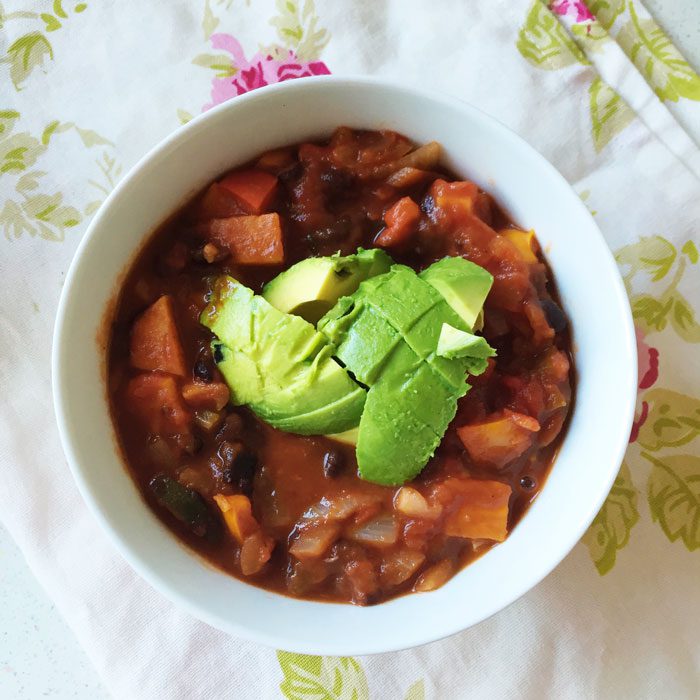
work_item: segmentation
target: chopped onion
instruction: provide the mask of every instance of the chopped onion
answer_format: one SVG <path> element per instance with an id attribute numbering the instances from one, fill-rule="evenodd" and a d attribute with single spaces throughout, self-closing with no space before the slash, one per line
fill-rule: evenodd
<path id="1" fill-rule="evenodd" d="M 299 529 L 289 549 L 290 554 L 299 559 L 309 559 L 323 556 L 328 549 L 336 539 L 339 533 L 339 527 L 333 523 L 322 523 L 320 524 L 310 524 Z"/>
<path id="2" fill-rule="evenodd" d="M 201 410 L 196 412 L 195 413 L 194 418 L 196 423 L 203 429 L 208 432 L 213 431 L 218 426 L 221 421 L 221 414 L 208 410 Z"/>
<path id="3" fill-rule="evenodd" d="M 270 558 L 275 544 L 274 540 L 270 537 L 266 535 L 260 530 L 257 530 L 245 539 L 241 547 L 240 554 L 240 564 L 242 573 L 247 576 L 255 574 L 260 571 Z"/>
<path id="4" fill-rule="evenodd" d="M 390 553 L 385 557 L 381 567 L 381 581 L 383 585 L 392 586 L 398 585 L 406 581 L 415 573 L 425 560 L 424 554 L 407 548 L 404 548 L 397 551 Z"/>
<path id="5" fill-rule="evenodd" d="M 426 570 L 417 580 L 412 589 L 416 592 L 424 592 L 431 591 L 443 585 L 449 579 L 452 574 L 452 565 L 450 561 L 445 559 Z"/>
<path id="6" fill-rule="evenodd" d="M 407 486 L 399 488 L 394 498 L 394 506 L 397 511 L 409 517 L 433 519 L 438 517 L 441 513 L 441 509 L 439 505 L 430 506 L 426 500 L 420 492 L 414 488 Z"/>
<path id="7" fill-rule="evenodd" d="M 346 534 L 349 539 L 359 543 L 380 548 L 388 547 L 396 543 L 399 535 L 399 525 L 395 518 L 390 513 L 383 513 L 361 524 L 349 528 Z"/>

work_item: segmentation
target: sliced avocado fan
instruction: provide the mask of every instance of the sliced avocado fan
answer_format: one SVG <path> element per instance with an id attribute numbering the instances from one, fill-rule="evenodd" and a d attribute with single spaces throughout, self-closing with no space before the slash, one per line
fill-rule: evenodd
<path id="1" fill-rule="evenodd" d="M 201 315 L 200 322 L 211 330 L 219 339 L 213 341 L 214 357 L 231 390 L 232 403 L 239 405 L 246 404 L 262 419 L 274 427 L 297 434 L 319 434 L 343 432 L 356 426 L 359 422 L 367 392 L 353 380 L 344 368 L 333 359 L 331 345 L 313 326 L 302 318 L 281 312 L 232 277 L 223 276 L 216 281 L 210 302 Z"/>
<path id="2" fill-rule="evenodd" d="M 475 274 L 473 264 L 460 258 L 446 266 L 443 260 L 435 264 L 447 271 L 445 284 L 439 285 L 442 274 L 439 269 L 432 277 L 438 284 L 430 284 L 408 267 L 393 264 L 389 272 L 362 282 L 355 293 L 342 299 L 318 322 L 318 328 L 335 347 L 335 355 L 369 391 L 359 426 L 356 451 L 360 475 L 367 480 L 383 484 L 400 484 L 417 476 L 434 453 L 456 412 L 457 400 L 468 392 L 467 374 L 478 375 L 486 369 L 488 357 L 495 353 L 483 339 L 469 333 L 470 327 L 454 308 L 469 308 L 468 321 L 473 322 L 481 310 L 485 296 L 483 284 L 479 283 L 480 302 L 451 306 L 440 291 L 460 286 L 458 271 L 462 268 L 466 277 L 492 277 L 479 267 L 483 275 Z M 470 346 L 462 340 L 461 350 L 447 357 L 437 351 L 444 326 L 475 340 Z"/>
<path id="3" fill-rule="evenodd" d="M 212 344 L 215 359 L 230 388 L 233 404 L 247 404 L 262 420 L 279 429 L 300 434 L 322 434 L 355 445 L 361 478 L 381 484 L 401 484 L 415 477 L 432 457 L 456 411 L 458 399 L 468 392 L 467 376 L 482 374 L 494 352 L 485 339 L 472 333 L 493 279 L 487 271 L 461 258 L 444 258 L 417 275 L 410 267 L 394 264 L 384 251 L 358 249 L 357 255 L 307 259 L 296 264 L 267 284 L 261 297 L 228 275 L 215 282 L 211 300 L 199 320 L 217 336 Z"/>

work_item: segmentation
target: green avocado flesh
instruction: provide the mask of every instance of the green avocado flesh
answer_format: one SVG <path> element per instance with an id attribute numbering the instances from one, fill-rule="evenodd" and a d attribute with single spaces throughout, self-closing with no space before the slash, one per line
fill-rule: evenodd
<path id="1" fill-rule="evenodd" d="M 281 311 L 297 315 L 314 324 L 334 305 L 339 298 L 353 293 L 362 281 L 370 277 L 384 273 L 391 267 L 392 259 L 381 249 L 364 250 L 360 248 L 356 254 L 342 257 L 338 256 L 308 258 L 297 263 L 265 285 L 262 296 L 273 306 Z"/>
<path id="2" fill-rule="evenodd" d="M 493 276 L 483 268 L 460 257 L 446 257 L 430 266 L 420 273 L 420 278 L 435 288 L 462 320 L 469 331 L 473 330 L 493 282 Z"/>
<path id="3" fill-rule="evenodd" d="M 486 369 L 486 360 L 469 356 L 442 357 L 437 352 L 439 339 L 444 325 L 467 334 L 466 324 L 435 286 L 424 281 L 411 268 L 394 264 L 387 273 L 362 282 L 354 294 L 341 299 L 318 323 L 318 328 L 335 347 L 336 356 L 358 381 L 368 386 L 369 390 L 359 426 L 356 451 L 359 471 L 363 478 L 380 484 L 400 484 L 416 476 L 434 453 L 456 412 L 457 402 L 468 390 L 467 373 L 478 374 Z"/>
<path id="4" fill-rule="evenodd" d="M 492 283 L 491 274 L 462 258 L 444 258 L 417 275 L 410 267 L 394 264 L 384 251 L 359 249 L 357 255 L 307 259 L 293 266 L 268 283 L 260 297 L 231 277 L 220 277 L 200 321 L 218 337 L 212 342 L 218 366 L 230 387 L 234 404 L 246 404 L 263 420 L 281 430 L 302 434 L 323 434 L 332 439 L 355 445 L 359 472 L 365 480 L 395 486 L 415 477 L 432 457 L 456 411 L 458 399 L 468 392 L 467 376 L 482 373 L 494 352 L 483 338 L 470 333 Z"/>
<path id="5" fill-rule="evenodd" d="M 342 432 L 358 425 L 367 394 L 332 357 L 332 349 L 311 324 L 299 317 L 281 312 L 231 277 L 222 277 L 217 280 L 211 302 L 203 312 L 200 321 L 216 335 L 214 354 L 220 369 L 230 387 L 233 404 L 246 404 L 261 418 L 274 427 L 300 434 L 318 434 Z"/>

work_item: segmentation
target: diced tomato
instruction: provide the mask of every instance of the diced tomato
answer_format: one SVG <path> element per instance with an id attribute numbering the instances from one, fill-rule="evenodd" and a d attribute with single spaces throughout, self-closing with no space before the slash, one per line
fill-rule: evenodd
<path id="1" fill-rule="evenodd" d="M 232 495 L 216 494 L 214 499 L 222 514 L 227 527 L 231 534 L 238 543 L 242 544 L 249 536 L 258 531 L 260 527 L 253 515 L 251 503 L 248 497 L 240 494 Z"/>
<path id="2" fill-rule="evenodd" d="M 197 218 L 204 220 L 224 218 L 232 216 L 247 214 L 247 212 L 239 203 L 231 192 L 217 183 L 213 183 L 207 190 L 198 203 L 196 211 Z"/>
<path id="3" fill-rule="evenodd" d="M 533 342 L 537 345 L 541 346 L 554 338 L 555 333 L 553 328 L 551 327 L 543 310 L 538 300 L 534 299 L 530 299 L 524 303 L 523 308 L 525 314 L 532 329 L 533 337 Z"/>
<path id="4" fill-rule="evenodd" d="M 182 395 L 186 402 L 195 409 L 201 409 L 211 411 L 219 411 L 225 407 L 228 402 L 230 397 L 230 393 L 227 385 L 221 382 L 213 382 L 209 383 L 197 382 L 193 382 L 184 385 L 182 391 Z"/>
<path id="5" fill-rule="evenodd" d="M 185 377 L 186 371 L 184 355 L 176 324 L 171 296 L 164 295 L 151 305 L 134 323 L 131 334 L 130 357 L 132 366 L 144 370 L 158 370 Z"/>
<path id="6" fill-rule="evenodd" d="M 523 454 L 531 445 L 540 426 L 534 418 L 505 409 L 501 414 L 497 414 L 482 422 L 463 426 L 457 429 L 457 433 L 471 459 L 478 463 L 486 464 L 501 468 Z"/>
<path id="7" fill-rule="evenodd" d="M 240 564 L 242 573 L 247 576 L 259 573 L 270 558 L 275 545 L 274 539 L 264 534 L 261 530 L 257 530 L 247 537 L 242 544 L 240 552 Z"/>
<path id="8" fill-rule="evenodd" d="M 444 529 L 446 535 L 458 537 L 504 541 L 507 535 L 508 506 L 511 493 L 511 487 L 501 482 L 486 480 L 468 479 L 463 481 L 460 493 L 460 499 L 462 503 L 446 520 Z"/>
<path id="9" fill-rule="evenodd" d="M 177 386 L 175 378 L 169 375 L 154 372 L 140 375 L 130 380 L 126 389 L 127 400 L 137 418 L 144 424 L 150 433 L 164 435 L 180 433 L 189 431 L 192 416 L 185 406 Z"/>
<path id="10" fill-rule="evenodd" d="M 274 196 L 277 184 L 277 176 L 262 170 L 245 170 L 232 172 L 219 181 L 219 185 L 230 192 L 249 214 L 262 214 L 271 203 Z"/>
<path id="11" fill-rule="evenodd" d="M 498 308 L 516 312 L 521 312 L 523 302 L 532 292 L 529 268 L 520 255 L 515 245 L 503 236 L 494 236 L 489 245 L 490 258 L 485 266 L 494 277 L 493 285 L 489 295 L 489 304 Z"/>
<path id="12" fill-rule="evenodd" d="M 447 182 L 441 179 L 438 179 L 433 182 L 428 194 L 432 197 L 436 209 L 442 210 L 446 214 L 461 216 L 474 213 L 474 207 L 478 194 L 478 188 L 475 183 L 468 181 Z"/>
<path id="13" fill-rule="evenodd" d="M 284 259 L 283 239 L 280 218 L 276 213 L 257 216 L 238 216 L 222 219 L 216 219 L 209 222 L 207 234 L 210 238 L 219 245 L 228 249 L 236 262 L 242 264 L 270 265 L 282 263 Z"/>
<path id="14" fill-rule="evenodd" d="M 375 245 L 382 247 L 392 247 L 406 243 L 411 237 L 420 218 L 420 209 L 416 203 L 409 197 L 404 197 L 399 200 L 387 210 L 384 216 L 386 227 L 375 239 Z"/>

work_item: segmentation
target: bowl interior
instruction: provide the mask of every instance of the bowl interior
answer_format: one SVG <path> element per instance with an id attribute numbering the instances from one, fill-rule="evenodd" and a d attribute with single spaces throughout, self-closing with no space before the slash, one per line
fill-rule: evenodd
<path id="1" fill-rule="evenodd" d="M 66 455 L 85 500 L 131 565 L 160 591 L 208 623 L 233 634 L 298 652 L 341 655 L 388 651 L 432 641 L 468 627 L 508 605 L 552 570 L 582 535 L 605 498 L 624 453 L 633 412 L 636 377 L 634 338 L 627 300 L 613 260 L 589 213 L 560 175 L 529 146 L 497 122 L 463 103 L 372 80 L 322 78 L 293 81 L 243 95 L 192 121 L 156 148 L 123 180 L 95 218 L 78 251 L 64 288 L 57 321 L 53 363 L 56 409 Z M 433 593 L 410 595 L 370 608 L 295 600 L 250 586 L 211 568 L 182 546 L 148 510 L 118 456 L 105 396 L 103 373 L 104 346 L 95 347 L 105 308 L 115 292 L 122 273 L 145 237 L 194 193 L 219 174 L 269 148 L 326 135 L 338 126 L 396 129 L 418 142 L 437 140 L 444 146 L 445 163 L 457 173 L 472 179 L 494 195 L 520 225 L 534 228 L 552 266 L 565 309 L 573 323 L 577 376 L 576 411 L 546 487 L 509 538 Z"/>

